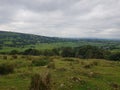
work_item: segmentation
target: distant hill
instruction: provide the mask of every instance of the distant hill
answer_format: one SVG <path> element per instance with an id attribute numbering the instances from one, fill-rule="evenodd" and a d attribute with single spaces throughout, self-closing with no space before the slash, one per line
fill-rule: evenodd
<path id="1" fill-rule="evenodd" d="M 35 45 L 39 45 L 38 47 L 40 48 L 40 47 L 43 48 L 43 47 L 48 48 L 46 47 L 65 46 L 73 46 L 84 45 L 88 45 L 88 44 L 90 45 L 101 46 L 105 48 L 109 48 L 114 49 L 112 48 L 116 49 L 120 48 L 120 40 L 114 40 L 98 39 L 84 39 L 68 38 L 64 38 L 50 37 L 37 35 L 29 34 L 20 33 L 12 32 L 4 31 L 0 31 L 0 50 L 6 51 L 4 50 L 8 51 L 8 48 L 5 47 L 9 47 L 9 49 L 16 48 L 21 48 L 19 49 L 25 48 L 23 47 L 30 45 L 28 46 L 33 45 L 33 47 L 37 47 Z M 43 44 L 42 45 L 42 47 L 40 45 L 41 43 L 46 43 L 46 44 L 43 45 Z M 51 44 L 52 43 L 62 43 L 60 44 Z M 48 44 L 50 45 L 44 46 L 47 44 Z M 68 43 L 68 42 L 72 42 L 73 43 Z"/>
<path id="2" fill-rule="evenodd" d="M 17 47 L 21 46 L 19 47 L 26 45 L 34 44 L 41 43 L 49 43 L 58 42 L 69 41 L 66 39 L 53 37 L 49 37 L 36 35 L 30 34 L 19 33 L 13 32 L 0 31 L 0 44 L 1 46 L 5 45 L 4 46 L 13 47 Z"/>

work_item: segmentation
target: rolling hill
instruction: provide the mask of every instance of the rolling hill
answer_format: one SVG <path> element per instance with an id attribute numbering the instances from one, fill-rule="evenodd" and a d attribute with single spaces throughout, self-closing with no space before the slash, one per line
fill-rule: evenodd
<path id="1" fill-rule="evenodd" d="M 19 33 L 13 32 L 0 31 L 0 44 L 1 46 L 16 47 L 21 47 L 27 45 L 34 44 L 32 45 L 39 43 L 48 43 L 59 42 L 68 41 L 66 40 L 61 38 L 51 37 L 42 36 L 30 34 Z"/>
<path id="2" fill-rule="evenodd" d="M 120 50 L 120 41 L 118 40 L 114 40 L 98 39 L 87 39 L 83 38 L 83 39 L 70 38 L 66 38 L 50 37 L 37 35 L 29 34 L 20 33 L 12 32 L 4 31 L 0 31 L 0 52 L 6 52 L 10 51 L 14 49 L 21 50 L 25 50 L 26 48 L 30 48 L 45 49 L 49 49 L 59 47 L 65 47 L 67 46 L 72 47 L 84 45 L 92 45 L 102 47 L 109 49 L 116 50 Z"/>

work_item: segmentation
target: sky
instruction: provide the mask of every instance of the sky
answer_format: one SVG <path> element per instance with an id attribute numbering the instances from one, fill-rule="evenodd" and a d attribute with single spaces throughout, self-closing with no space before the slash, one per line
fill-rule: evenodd
<path id="1" fill-rule="evenodd" d="M 84 38 L 99 38 L 116 39 L 120 39 L 120 0 L 0 0 L 0 30 L 5 31 L 9 31 L 27 33 L 35 34 L 39 35 L 55 37 Z"/>

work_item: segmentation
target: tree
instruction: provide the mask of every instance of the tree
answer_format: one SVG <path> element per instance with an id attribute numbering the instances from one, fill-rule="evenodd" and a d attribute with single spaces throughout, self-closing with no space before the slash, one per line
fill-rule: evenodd
<path id="1" fill-rule="evenodd" d="M 18 50 L 13 50 L 9 53 L 12 55 L 18 54 L 19 53 Z"/>
<path id="2" fill-rule="evenodd" d="M 24 51 L 23 54 L 26 55 L 40 55 L 40 51 L 36 49 L 28 49 Z"/>
<path id="3" fill-rule="evenodd" d="M 120 52 L 115 52 L 117 53 L 112 53 L 108 55 L 108 59 L 116 61 L 120 61 Z"/>
<path id="4" fill-rule="evenodd" d="M 61 56 L 66 57 L 74 57 L 75 56 L 74 49 L 70 47 L 63 47 L 61 51 Z"/>
<path id="5" fill-rule="evenodd" d="M 102 58 L 104 58 L 104 50 L 97 47 L 96 46 L 86 45 L 87 46 L 83 46 L 75 48 L 75 53 L 76 51 L 75 55 L 76 57 L 85 58 L 99 58 L 97 59 Z"/>

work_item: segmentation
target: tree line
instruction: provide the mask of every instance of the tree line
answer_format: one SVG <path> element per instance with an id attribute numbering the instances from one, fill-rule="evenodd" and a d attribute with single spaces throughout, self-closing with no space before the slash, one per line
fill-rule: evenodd
<path id="1" fill-rule="evenodd" d="M 74 47 L 66 47 L 54 48 L 51 50 L 47 50 L 47 49 L 42 51 L 37 49 L 31 49 L 33 48 L 28 49 L 24 50 L 26 51 L 20 52 L 16 50 L 12 50 L 9 54 L 13 55 L 17 54 L 26 55 L 39 55 L 52 56 L 56 56 L 69 57 L 73 57 L 87 59 L 94 59 L 92 58 L 97 59 L 103 59 L 116 60 L 116 61 L 120 60 L 120 52 L 114 52 L 116 53 L 111 52 L 108 50 L 102 48 L 96 47 L 98 46 L 84 45 L 86 46 Z"/>

